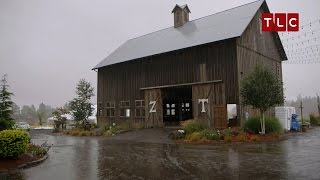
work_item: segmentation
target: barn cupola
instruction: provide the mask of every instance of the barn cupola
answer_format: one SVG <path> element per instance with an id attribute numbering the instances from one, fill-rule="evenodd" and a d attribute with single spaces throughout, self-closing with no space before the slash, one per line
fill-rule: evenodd
<path id="1" fill-rule="evenodd" d="M 191 12 L 188 7 L 187 5 L 176 5 L 172 11 L 173 14 L 174 12 L 174 27 L 176 28 L 182 26 L 189 21 L 189 13 L 191 13 Z"/>

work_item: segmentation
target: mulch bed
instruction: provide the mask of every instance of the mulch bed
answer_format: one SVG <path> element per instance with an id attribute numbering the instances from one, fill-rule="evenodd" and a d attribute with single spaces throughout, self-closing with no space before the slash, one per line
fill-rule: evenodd
<path id="1" fill-rule="evenodd" d="M 25 168 L 31 166 L 33 166 L 44 161 L 47 157 L 49 155 L 41 156 L 35 156 L 31 157 L 31 156 L 27 154 L 23 154 L 25 155 L 21 155 L 18 159 L 1 159 L 0 162 L 0 171 L 6 171 L 12 169 L 16 169 Z"/>
<path id="2" fill-rule="evenodd" d="M 209 140 L 205 140 L 193 141 L 181 139 L 180 140 L 176 140 L 176 142 L 180 143 L 197 144 L 236 144 L 253 143 L 270 142 L 278 142 L 283 140 L 287 138 L 288 135 L 286 134 L 280 135 L 270 134 L 267 134 L 263 135 L 254 135 L 256 136 L 260 139 L 256 141 L 248 140 L 244 141 L 240 141 L 235 137 L 233 137 L 231 142 L 227 142 L 223 140 L 219 141 Z"/>

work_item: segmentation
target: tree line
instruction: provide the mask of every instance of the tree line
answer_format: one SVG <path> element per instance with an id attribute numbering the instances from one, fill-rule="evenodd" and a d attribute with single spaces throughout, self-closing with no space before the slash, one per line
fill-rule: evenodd
<path id="1" fill-rule="evenodd" d="M 12 110 L 12 118 L 16 120 L 18 122 L 22 121 L 26 122 L 31 125 L 42 125 L 46 124 L 47 119 L 52 116 L 52 114 L 55 110 L 55 108 L 53 108 L 49 105 L 47 105 L 43 103 L 40 103 L 37 108 L 33 105 L 29 106 L 28 105 L 24 105 L 20 108 L 17 104 L 13 103 Z"/>
<path id="2" fill-rule="evenodd" d="M 94 96 L 94 89 L 90 83 L 83 79 L 79 81 L 76 87 L 76 94 L 77 96 L 67 103 L 66 103 L 64 107 L 54 108 L 41 102 L 37 108 L 33 105 L 29 106 L 25 105 L 21 108 L 10 99 L 14 94 L 9 90 L 9 86 L 7 80 L 7 75 L 4 75 L 0 82 L 0 131 L 6 129 L 11 129 L 15 122 L 23 121 L 28 123 L 31 125 L 39 125 L 41 126 L 47 123 L 47 119 L 52 116 L 55 118 L 55 127 L 58 128 L 61 124 L 63 128 L 63 126 L 66 122 L 66 118 L 62 116 L 63 114 L 70 113 L 73 117 L 76 122 L 76 125 L 81 128 L 91 128 L 88 119 L 92 114 L 93 110 L 92 105 L 90 101 L 91 97 Z"/>

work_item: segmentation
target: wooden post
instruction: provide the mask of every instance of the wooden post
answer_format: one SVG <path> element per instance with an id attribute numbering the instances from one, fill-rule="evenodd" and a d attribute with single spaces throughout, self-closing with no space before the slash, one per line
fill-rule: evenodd
<path id="1" fill-rule="evenodd" d="M 317 96 L 317 100 L 318 112 L 318 116 L 320 116 L 320 99 L 318 93 Z"/>
<path id="2" fill-rule="evenodd" d="M 301 111 L 301 118 L 302 126 L 304 124 L 303 119 L 303 111 L 302 100 L 300 103 L 300 107 L 299 107 Z"/>

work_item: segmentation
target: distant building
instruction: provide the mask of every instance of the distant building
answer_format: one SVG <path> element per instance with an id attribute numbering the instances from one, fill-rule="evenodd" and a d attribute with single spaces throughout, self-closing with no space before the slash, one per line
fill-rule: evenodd
<path id="1" fill-rule="evenodd" d="M 186 5 L 181 6 L 176 5 L 173 10 L 175 26 L 132 39 L 126 42 L 93 68 L 98 71 L 98 90 L 97 94 L 98 112 L 98 124 L 117 122 L 144 123 L 146 127 L 157 127 L 171 124 L 188 119 L 196 119 L 205 121 L 212 127 L 224 129 L 227 125 L 227 104 L 237 104 L 237 111 L 238 125 L 240 125 L 240 119 L 245 120 L 245 112 L 250 112 L 249 108 L 240 106 L 239 89 L 241 79 L 251 71 L 256 64 L 264 64 L 272 68 L 279 78 L 282 79 L 282 70 L 281 61 L 288 60 L 277 32 L 261 32 L 261 22 L 260 17 L 262 12 L 269 12 L 268 6 L 264 0 L 260 0 L 241 6 L 191 21 L 189 21 L 190 8 Z"/>
<path id="2" fill-rule="evenodd" d="M 88 117 L 88 121 L 91 123 L 97 124 L 97 116 L 96 118 L 97 112 L 97 105 L 92 105 L 91 107 L 93 108 L 92 115 Z M 70 124 L 75 123 L 74 120 L 72 112 L 69 112 L 69 113 L 61 115 L 61 117 L 64 117 L 67 121 Z M 52 116 L 47 119 L 47 124 L 49 125 L 53 125 L 55 120 L 57 120 L 56 117 Z"/>

